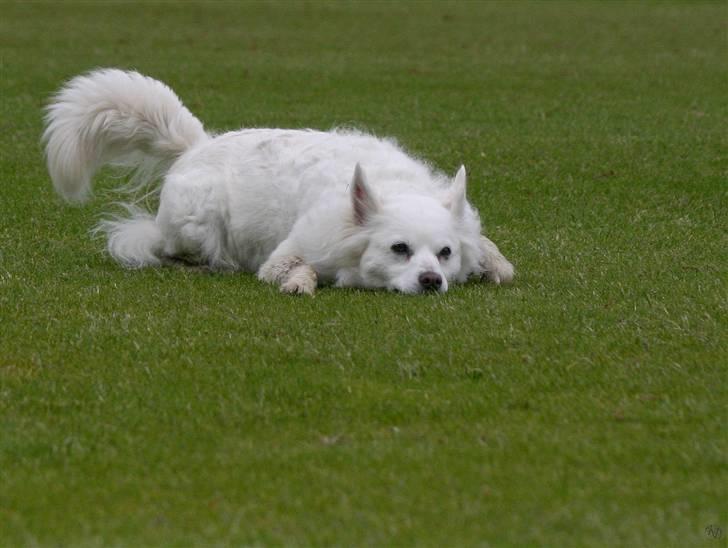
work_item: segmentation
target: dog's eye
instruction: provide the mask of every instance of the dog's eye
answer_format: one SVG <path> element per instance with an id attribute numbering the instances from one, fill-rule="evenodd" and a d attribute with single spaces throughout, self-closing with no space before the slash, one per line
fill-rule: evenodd
<path id="1" fill-rule="evenodd" d="M 448 258 L 451 254 L 451 250 L 450 248 L 446 246 L 447 247 L 442 248 L 438 255 L 442 258 Z"/>
<path id="2" fill-rule="evenodd" d="M 408 255 L 410 254 L 410 250 L 409 246 L 405 243 L 403 242 L 402 242 L 391 245 L 391 250 L 395 253 L 401 255 Z"/>

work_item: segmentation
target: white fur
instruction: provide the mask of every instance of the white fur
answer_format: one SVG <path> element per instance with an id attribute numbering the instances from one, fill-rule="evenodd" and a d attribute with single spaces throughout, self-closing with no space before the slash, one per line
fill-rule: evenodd
<path id="1" fill-rule="evenodd" d="M 106 69 L 73 79 L 57 94 L 47 111 L 45 139 L 49 173 L 58 192 L 71 202 L 88 198 L 93 172 L 106 163 L 136 168 L 141 185 L 153 182 L 164 175 L 157 217 L 129 205 L 130 218 L 106 220 L 97 228 L 108 234 L 108 251 L 118 261 L 128 267 L 156 266 L 177 258 L 217 268 L 231 268 L 255 272 L 263 280 L 279 285 L 284 292 L 312 294 L 318 282 L 345 287 L 384 288 L 414 294 L 428 288 L 445 292 L 451 283 L 463 282 L 473 274 L 496 283 L 511 281 L 514 269 L 491 241 L 481 235 L 479 216 L 465 198 L 466 173 L 461 167 L 453 181 L 427 164 L 406 154 L 394 141 L 347 130 L 324 132 L 308 130 L 247 129 L 211 137 L 166 85 L 134 72 Z M 391 246 L 407 243 L 407 253 L 397 252 Z"/>

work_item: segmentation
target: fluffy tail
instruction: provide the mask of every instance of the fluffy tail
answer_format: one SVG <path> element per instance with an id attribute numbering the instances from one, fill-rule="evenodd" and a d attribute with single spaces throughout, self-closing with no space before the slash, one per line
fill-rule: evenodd
<path id="1" fill-rule="evenodd" d="M 127 72 L 115 69 L 101 69 L 73 79 L 56 94 L 46 113 L 46 127 L 43 137 L 46 147 L 48 169 L 56 191 L 67 200 L 77 202 L 84 201 L 90 194 L 92 176 L 98 168 L 107 163 L 139 169 L 147 173 L 167 168 L 180 155 L 192 146 L 208 138 L 200 121 L 191 114 L 172 90 L 163 83 L 135 72 Z"/>

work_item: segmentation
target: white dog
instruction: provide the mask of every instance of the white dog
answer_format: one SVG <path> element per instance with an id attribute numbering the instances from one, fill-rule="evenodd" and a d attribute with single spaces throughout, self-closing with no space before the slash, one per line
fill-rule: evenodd
<path id="1" fill-rule="evenodd" d="M 156 217 L 130 204 L 130 218 L 103 221 L 99 228 L 108 234 L 108 252 L 126 267 L 158 266 L 173 260 L 255 272 L 261 280 L 279 285 L 283 292 L 312 294 L 319 282 L 344 287 L 381 288 L 403 292 L 446 291 L 451 283 L 462 282 L 474 275 L 496 283 L 511 281 L 514 269 L 492 242 L 483 236 L 478 215 L 465 198 L 466 174 L 462 166 L 452 181 L 425 163 L 406 154 L 395 142 L 348 130 L 324 132 L 308 130 L 250 129 L 211 136 L 165 84 L 135 72 L 105 69 L 72 79 L 54 98 L 47 111 L 44 137 L 49 171 L 56 190 L 69 201 L 82 201 L 89 195 L 93 173 L 105 163 L 136 168 L 138 182 L 151 183 L 163 178 Z"/>

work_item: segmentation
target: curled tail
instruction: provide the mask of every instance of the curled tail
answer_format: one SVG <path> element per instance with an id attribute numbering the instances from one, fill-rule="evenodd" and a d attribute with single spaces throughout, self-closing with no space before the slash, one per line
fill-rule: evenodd
<path id="1" fill-rule="evenodd" d="M 42 138 L 45 143 L 48 169 L 56 191 L 67 200 L 78 202 L 85 200 L 90 194 L 92 177 L 96 170 L 106 163 L 153 171 L 167 168 L 181 154 L 196 144 L 208 138 L 200 121 L 191 114 L 172 90 L 163 83 L 135 72 L 128 72 L 116 69 L 101 69 L 73 79 L 56 94 L 47 109 L 45 118 L 46 128 Z"/>

